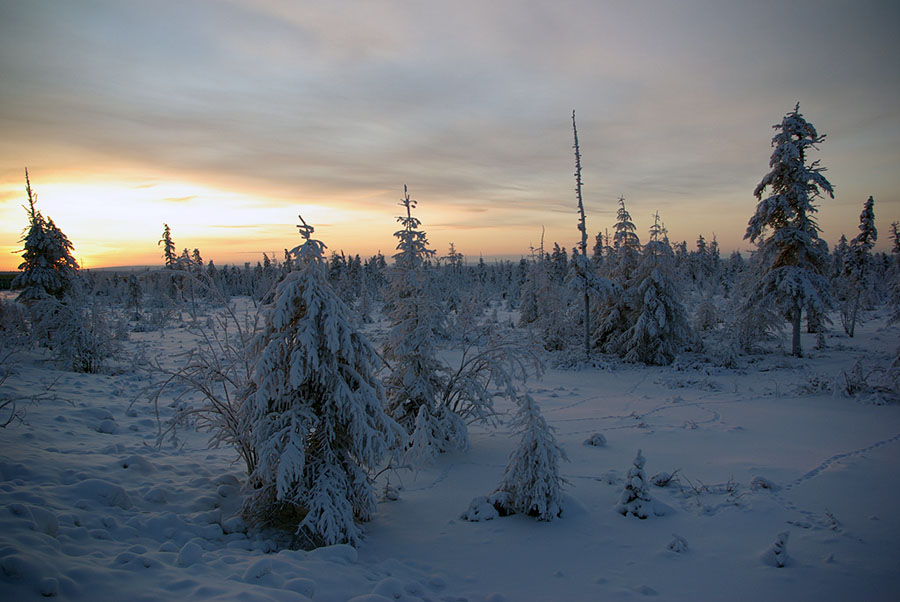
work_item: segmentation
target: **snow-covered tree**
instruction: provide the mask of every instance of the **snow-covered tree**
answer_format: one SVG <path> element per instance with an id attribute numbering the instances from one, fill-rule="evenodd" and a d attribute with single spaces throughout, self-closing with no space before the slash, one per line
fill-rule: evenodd
<path id="1" fill-rule="evenodd" d="M 608 352 L 614 340 L 630 327 L 627 316 L 630 310 L 628 289 L 640 260 L 641 252 L 640 240 L 635 232 L 636 228 L 625 206 L 624 197 L 620 197 L 616 223 L 614 228 L 612 256 L 608 263 L 606 276 L 624 292 L 620 294 L 599 296 L 594 300 L 593 312 L 597 317 L 592 336 L 593 344 Z"/>
<path id="2" fill-rule="evenodd" d="M 278 517 L 295 516 L 298 536 L 304 537 L 308 545 L 357 544 L 362 536 L 357 521 L 367 521 L 375 510 L 376 497 L 368 475 L 401 436 L 400 427 L 382 410 L 385 403 L 384 389 L 376 376 L 377 352 L 354 326 L 350 311 L 328 284 L 323 242 L 311 238 L 313 228 L 304 222 L 299 228 L 305 242 L 295 249 L 296 266 L 278 286 L 263 329 L 257 339 L 258 356 L 253 377 L 256 393 L 249 397 L 252 431 L 259 462 L 250 480 L 256 488 L 247 506 L 248 514 L 258 520 L 275 522 Z"/>
<path id="3" fill-rule="evenodd" d="M 78 271 L 78 265 L 71 253 L 73 246 L 67 237 L 54 223 L 52 219 L 44 217 L 36 207 L 37 196 L 31 188 L 29 175 L 26 168 L 26 191 L 28 198 L 28 212 L 29 226 L 22 239 L 23 247 L 22 262 L 17 268 L 22 271 L 12 280 L 11 287 L 22 289 L 18 296 L 18 300 L 28 303 L 40 300 L 49 296 L 59 299 L 71 290 Z"/>
<path id="4" fill-rule="evenodd" d="M 618 355 L 627 361 L 661 365 L 670 364 L 678 353 L 691 344 L 695 337 L 687 319 L 686 311 L 679 297 L 673 277 L 673 251 L 665 239 L 664 230 L 657 214 L 650 230 L 650 237 L 639 264 L 625 283 L 625 291 L 606 314 L 600 326 L 607 329 L 599 332 L 601 348 L 606 352 Z"/>
<path id="5" fill-rule="evenodd" d="M 164 231 L 158 245 L 163 245 L 163 255 L 166 268 L 171 269 L 178 269 L 179 265 L 179 260 L 176 249 L 171 234 L 171 230 L 168 224 L 164 222 Z"/>
<path id="6" fill-rule="evenodd" d="M 652 501 L 650 496 L 648 483 L 644 469 L 645 459 L 639 449 L 631 467 L 627 474 L 625 480 L 625 486 L 619 502 L 615 510 L 624 516 L 630 514 L 640 519 L 647 519 L 652 512 Z"/>
<path id="7" fill-rule="evenodd" d="M 875 226 L 874 207 L 874 201 L 871 195 L 865 203 L 860 215 L 859 234 L 849 242 L 849 253 L 844 253 L 844 276 L 849 294 L 841 305 L 841 318 L 845 331 L 850 337 L 854 336 L 859 314 L 860 305 L 872 291 L 873 285 L 872 278 L 872 257 L 871 253 L 877 239 L 877 230 Z"/>
<path id="8" fill-rule="evenodd" d="M 556 279 L 550 261 L 544 253 L 539 251 L 528 263 L 527 276 L 521 292 L 522 300 L 520 308 L 519 326 L 532 325 L 538 331 L 542 346 L 548 350 L 560 350 L 566 347 L 574 333 L 573 322 L 568 314 L 570 295 L 570 291 L 563 286 L 563 282 Z"/>
<path id="9" fill-rule="evenodd" d="M 412 435 L 420 407 L 425 405 L 429 409 L 426 416 L 436 438 L 434 445 L 440 452 L 457 447 L 467 448 L 468 441 L 464 423 L 453 420 L 439 404 L 445 376 L 444 366 L 437 358 L 436 340 L 445 331 L 445 316 L 432 290 L 430 276 L 426 269 L 426 261 L 436 253 L 428 247 L 427 233 L 420 229 L 421 221 L 411 214 L 417 203 L 410 198 L 406 186 L 400 205 L 405 208 L 405 214 L 396 218 L 403 228 L 394 233 L 398 240 L 397 252 L 394 256 L 395 264 L 389 275 L 390 285 L 387 294 L 391 307 L 390 318 L 392 327 L 383 349 L 384 356 L 392 369 L 385 380 L 389 413 Z M 451 431 L 443 432 L 437 423 L 450 420 Z"/>
<path id="10" fill-rule="evenodd" d="M 814 215 L 818 211 L 814 201 L 824 194 L 833 198 L 833 189 L 818 161 L 807 164 L 807 153 L 824 140 L 824 135 L 819 135 L 814 126 L 799 114 L 799 102 L 793 111 L 787 114 L 780 123 L 772 127 L 778 131 L 772 140 L 773 151 L 769 164 L 771 168 L 753 192 L 759 201 L 743 238 L 760 245 L 756 257 L 759 274 L 751 304 L 771 304 L 792 324 L 792 355 L 801 356 L 800 329 L 803 309 L 819 315 L 824 314 L 831 301 L 827 280 L 825 276 L 828 254 L 826 243 L 818 237 L 819 230 Z M 770 190 L 769 196 L 763 197 L 766 189 Z"/>
<path id="11" fill-rule="evenodd" d="M 614 228 L 613 243 L 613 248 L 615 255 L 615 264 L 612 269 L 610 276 L 621 285 L 630 277 L 640 260 L 641 250 L 641 244 L 636 232 L 636 227 L 630 215 L 625 206 L 625 197 L 620 197 L 616 223 Z"/>
<path id="12" fill-rule="evenodd" d="M 519 410 L 511 425 L 522 435 L 518 447 L 511 455 L 498 491 L 506 492 L 505 501 L 509 510 L 530 515 L 540 520 L 550 521 L 558 517 L 562 511 L 562 487 L 564 480 L 559 473 L 559 463 L 568 459 L 564 451 L 559 445 L 550 427 L 542 416 L 538 405 L 530 395 L 526 393 L 519 397 Z"/>
<path id="13" fill-rule="evenodd" d="M 519 410 L 512 424 L 521 435 L 519 446 L 511 454 L 500 486 L 490 496 L 480 496 L 473 499 L 468 508 L 461 516 L 464 520 L 478 522 L 517 513 L 527 514 L 543 521 L 551 521 L 559 517 L 562 511 L 562 487 L 565 481 L 559 474 L 559 462 L 569 460 L 558 444 L 552 430 L 541 415 L 540 410 L 533 398 L 526 393 L 518 397 Z"/>
<path id="14" fill-rule="evenodd" d="M 690 345 L 695 338 L 673 279 L 673 253 L 668 243 L 663 240 L 664 233 L 657 213 L 650 231 L 650 236 L 629 292 L 632 297 L 630 304 L 629 327 L 617 340 L 618 353 L 627 361 L 659 365 L 669 365 L 677 354 Z"/>

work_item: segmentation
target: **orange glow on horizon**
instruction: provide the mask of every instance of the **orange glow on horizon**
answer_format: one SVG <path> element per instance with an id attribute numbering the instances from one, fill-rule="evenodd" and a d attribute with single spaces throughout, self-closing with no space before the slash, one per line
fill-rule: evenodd
<path id="1" fill-rule="evenodd" d="M 348 196 L 331 195 L 327 202 L 311 203 L 261 198 L 193 183 L 158 181 L 110 180 L 38 179 L 32 172 L 32 187 L 38 196 L 37 207 L 45 216 L 52 218 L 74 245 L 74 255 L 82 269 L 162 265 L 162 251 L 158 244 L 165 223 L 169 224 L 177 248 L 199 249 L 205 260 L 212 259 L 219 265 L 261 261 L 264 252 L 281 260 L 285 249 L 300 243 L 295 226 L 298 213 L 316 228 L 316 235 L 331 251 L 370 256 L 380 252 L 389 258 L 395 250 L 399 192 L 383 191 Z M 415 210 L 438 256 L 446 255 L 450 242 L 472 261 L 480 255 L 527 255 L 529 244 L 538 245 L 541 228 L 479 225 L 476 220 L 484 221 L 483 210 L 459 209 L 425 201 Z M 9 181 L 0 186 L 0 271 L 15 271 L 21 262 L 21 238 L 27 226 L 25 182 Z"/>

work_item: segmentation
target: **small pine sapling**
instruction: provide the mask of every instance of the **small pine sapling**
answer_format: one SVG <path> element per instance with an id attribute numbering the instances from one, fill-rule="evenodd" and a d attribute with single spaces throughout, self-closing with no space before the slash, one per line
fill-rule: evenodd
<path id="1" fill-rule="evenodd" d="M 624 516 L 630 514 L 640 519 L 647 519 L 652 510 L 651 505 L 652 503 L 648 488 L 646 476 L 644 471 L 645 459 L 642 454 L 639 449 L 633 463 L 633 467 L 628 471 L 625 481 L 625 487 L 616 511 Z"/>

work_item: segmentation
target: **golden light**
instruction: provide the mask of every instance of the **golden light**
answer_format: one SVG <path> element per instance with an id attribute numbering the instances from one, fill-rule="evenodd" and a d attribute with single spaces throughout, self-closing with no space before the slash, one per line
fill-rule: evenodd
<path id="1" fill-rule="evenodd" d="M 217 263 L 239 263 L 258 260 L 264 251 L 281 253 L 284 247 L 297 245 L 295 223 L 300 212 L 308 222 L 316 224 L 340 224 L 348 220 L 347 211 L 318 204 L 277 202 L 191 183 L 160 181 L 145 183 L 124 181 L 74 182 L 70 181 L 31 181 L 38 196 L 37 208 L 46 216 L 51 218 L 75 245 L 74 256 L 84 268 L 138 265 L 159 265 L 163 259 L 157 243 L 161 236 L 164 222 L 169 224 L 177 248 L 199 248 L 204 257 L 215 259 Z M 23 184 L 7 183 L 0 188 L 0 270 L 15 270 L 20 262 L 21 237 L 28 224 L 27 213 L 22 207 L 27 203 Z"/>

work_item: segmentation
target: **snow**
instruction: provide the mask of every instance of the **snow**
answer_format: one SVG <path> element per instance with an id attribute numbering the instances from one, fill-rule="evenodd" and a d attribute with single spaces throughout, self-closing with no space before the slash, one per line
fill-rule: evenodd
<path id="1" fill-rule="evenodd" d="M 520 437 L 509 423 L 517 407 L 508 399 L 496 404 L 504 419 L 501 427 L 470 425 L 471 449 L 440 454 L 416 473 L 396 469 L 381 474 L 374 490 L 381 491 L 388 477 L 399 495 L 397 501 L 381 501 L 357 548 L 339 544 L 310 551 L 279 550 L 275 535 L 250 532 L 239 516 L 245 477 L 233 449 L 206 449 L 208 434 L 181 430 L 177 444 L 157 445 L 156 408 L 138 397 L 148 380 L 125 366 L 113 376 L 59 372 L 40 354 L 23 353 L 3 384 L 4 392 L 40 400 L 20 403 L 26 415 L 0 431 L 0 599 L 131 600 L 416 600 L 527 601 L 535 600 L 894 600 L 900 584 L 900 512 L 900 406 L 871 404 L 807 386 L 811 381 L 834 380 L 861 358 L 872 364 L 894 357 L 899 331 L 879 317 L 859 326 L 854 339 L 832 331 L 823 350 L 815 350 L 811 335 L 804 334 L 805 359 L 774 353 L 746 358 L 744 370 L 698 366 L 652 367 L 613 363 L 602 369 L 547 370 L 543 380 L 525 383 L 570 461 L 560 465 L 564 500 L 562 517 L 547 523 L 519 514 L 473 523 L 459 518 L 475 497 L 494 490 Z M 655 512 L 648 521 L 621 516 L 615 510 L 638 449 L 646 459 L 645 474 L 670 476 L 664 488 L 647 481 Z M 137 351 L 167 358 L 195 343 L 187 329 L 173 328 L 153 333 L 133 333 L 122 357 Z M 585 440 L 602 431 L 606 445 L 584 445 Z M 160 404 L 164 420 L 175 410 Z"/>

